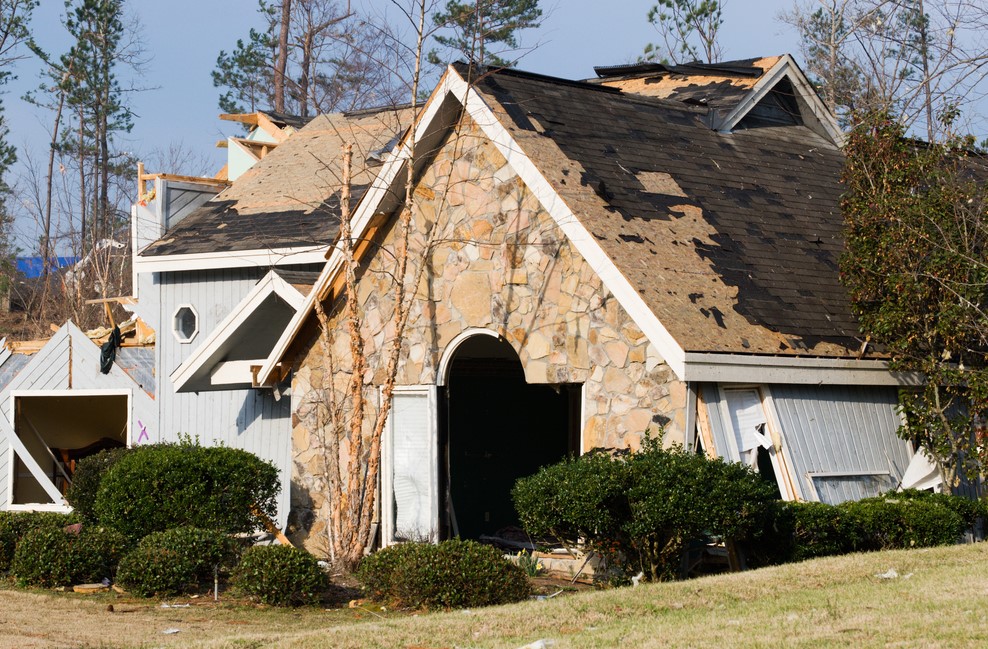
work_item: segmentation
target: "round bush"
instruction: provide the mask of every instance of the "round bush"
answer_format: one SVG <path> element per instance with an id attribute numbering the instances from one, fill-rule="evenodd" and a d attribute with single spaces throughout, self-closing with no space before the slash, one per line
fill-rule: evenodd
<path id="1" fill-rule="evenodd" d="M 683 549 L 712 535 L 734 544 L 756 538 L 771 522 L 776 487 L 747 467 L 683 451 L 680 447 L 662 448 L 660 439 L 645 438 L 639 451 L 628 455 L 592 453 L 541 469 L 536 475 L 518 480 L 512 494 L 524 529 L 534 536 L 554 536 L 572 547 L 582 542 L 628 574 L 642 571 L 648 579 L 663 579 L 678 575 Z"/>
<path id="2" fill-rule="evenodd" d="M 11 569 L 19 584 L 49 588 L 70 585 L 72 579 L 70 545 L 73 535 L 58 528 L 49 528 L 41 527 L 25 534 L 18 543 L 14 555 Z"/>
<path id="3" fill-rule="evenodd" d="M 401 606 L 416 608 L 426 607 L 456 608 L 485 606 L 513 602 L 527 598 L 530 592 L 530 585 L 522 570 L 508 560 L 496 549 L 473 541 L 453 539 L 435 545 L 420 543 L 407 543 L 388 547 L 364 559 L 358 569 L 358 576 L 367 594 L 374 599 L 391 601 Z"/>
<path id="4" fill-rule="evenodd" d="M 204 447 L 187 443 L 138 447 L 118 460 L 104 475 L 98 489 L 94 506 L 95 516 L 101 523 L 118 529 L 134 542 L 150 533 L 184 526 L 219 530 L 230 533 L 251 532 L 259 525 L 255 510 L 269 516 L 274 515 L 280 484 L 277 468 L 246 451 L 224 447 Z"/>
<path id="5" fill-rule="evenodd" d="M 117 583 L 134 594 L 145 597 L 174 595 L 184 593 L 196 584 L 196 565 L 182 553 L 152 545 L 140 545 L 122 559 L 117 570 Z"/>
<path id="6" fill-rule="evenodd" d="M 60 530 L 78 521 L 78 517 L 74 514 L 66 514 L 50 512 L 13 512 L 5 511 L 0 513 L 0 573 L 10 569 L 17 543 L 30 531 L 40 528 Z"/>
<path id="7" fill-rule="evenodd" d="M 141 539 L 134 552 L 130 553 L 121 564 L 118 582 L 133 593 L 143 596 L 177 594 L 195 586 L 204 581 L 211 582 L 214 577 L 214 568 L 226 572 L 236 564 L 239 546 L 237 541 L 224 532 L 188 527 L 181 527 L 153 533 Z"/>
<path id="8" fill-rule="evenodd" d="M 73 476 L 72 483 L 66 491 L 65 498 L 79 516 L 86 521 L 95 521 L 94 506 L 98 489 L 103 477 L 108 470 L 133 449 L 122 447 L 102 451 L 96 454 L 84 458 L 78 462 Z"/>
<path id="9" fill-rule="evenodd" d="M 329 586 L 329 579 L 314 557 L 305 551 L 288 545 L 253 546 L 246 550 L 233 575 L 233 583 L 243 593 L 264 603 L 279 606 L 293 606 L 317 603 L 321 595 Z"/>
<path id="10" fill-rule="evenodd" d="M 67 586 L 73 584 L 98 582 L 104 579 L 112 579 L 114 570 L 126 546 L 126 539 L 116 530 L 99 527 L 84 527 L 79 531 L 72 531 L 60 528 L 42 526 L 26 533 L 17 545 L 11 567 L 12 571 L 20 584 L 47 587 Z"/>
<path id="11" fill-rule="evenodd" d="M 118 564 L 128 549 L 127 539 L 119 532 L 111 528 L 99 526 L 84 526 L 74 539 L 70 539 L 70 558 L 71 580 L 73 584 L 86 583 L 96 583 L 106 579 L 113 581 Z"/>

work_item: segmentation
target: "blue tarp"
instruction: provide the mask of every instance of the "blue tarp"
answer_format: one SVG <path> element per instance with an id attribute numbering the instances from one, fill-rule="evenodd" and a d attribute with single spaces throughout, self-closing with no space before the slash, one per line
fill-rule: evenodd
<path id="1" fill-rule="evenodd" d="M 42 257 L 21 257 L 16 259 L 16 269 L 27 278 L 36 278 L 41 276 L 43 267 Z M 78 257 L 57 257 L 51 260 L 51 270 L 55 270 L 73 265 L 78 262 Z"/>

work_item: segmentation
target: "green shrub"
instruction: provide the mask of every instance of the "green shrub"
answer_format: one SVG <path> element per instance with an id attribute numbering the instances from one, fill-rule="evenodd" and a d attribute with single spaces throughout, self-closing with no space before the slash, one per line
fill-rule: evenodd
<path id="1" fill-rule="evenodd" d="M 183 526 L 212 529 L 233 533 L 253 531 L 259 524 L 254 508 L 268 516 L 274 515 L 280 484 L 277 468 L 246 451 L 224 447 L 203 447 L 188 443 L 138 447 L 118 460 L 104 475 L 97 492 L 94 508 L 95 517 L 103 524 L 116 528 L 134 542 L 152 532 Z"/>
<path id="2" fill-rule="evenodd" d="M 126 540 L 118 531 L 101 527 L 84 527 L 78 532 L 52 527 L 41 526 L 27 533 L 17 544 L 11 568 L 18 582 L 24 585 L 52 587 L 98 582 L 104 579 L 112 579 L 114 570 L 126 547 Z"/>
<path id="3" fill-rule="evenodd" d="M 374 599 L 394 602 L 398 605 L 415 608 L 426 607 L 456 608 L 486 606 L 523 600 L 529 595 L 530 585 L 522 570 L 508 560 L 495 548 L 472 541 L 454 539 L 437 544 L 407 543 L 388 547 L 365 558 L 358 569 L 358 577 L 366 593 Z"/>
<path id="4" fill-rule="evenodd" d="M 620 564 L 626 574 L 641 571 L 650 579 L 671 578 L 678 573 L 682 552 L 690 543 L 712 536 L 737 544 L 753 539 L 771 523 L 775 487 L 747 467 L 686 452 L 678 447 L 663 449 L 659 439 L 645 439 L 639 452 L 624 456 L 592 453 L 545 468 L 533 476 L 519 480 L 512 493 L 522 526 L 534 537 L 553 536 L 572 546 L 583 540 L 588 548 Z"/>
<path id="5" fill-rule="evenodd" d="M 819 502 L 787 503 L 787 509 L 792 512 L 794 517 L 793 528 L 794 550 L 792 559 L 799 561 L 811 558 L 844 554 L 852 552 L 861 547 L 865 537 L 859 519 L 842 508 Z"/>
<path id="6" fill-rule="evenodd" d="M 175 595 L 183 593 L 196 585 L 196 564 L 182 553 L 152 545 L 141 544 L 122 559 L 117 570 L 117 583 L 130 592 L 143 597 Z"/>
<path id="7" fill-rule="evenodd" d="M 203 582 L 212 582 L 215 568 L 225 573 L 236 564 L 239 553 L 239 542 L 229 535 L 220 531 L 186 527 L 180 527 L 151 534 L 141 539 L 134 551 L 127 555 L 121 564 L 118 580 L 123 587 L 140 596 L 179 594 Z"/>
<path id="8" fill-rule="evenodd" d="M 111 528 L 99 526 L 84 526 L 71 542 L 70 557 L 71 580 L 73 584 L 84 583 L 96 583 L 106 579 L 113 581 L 118 564 L 128 549 L 127 539 L 119 532 Z"/>
<path id="9" fill-rule="evenodd" d="M 314 557 L 306 551 L 289 546 L 272 545 L 251 547 L 245 551 L 240 562 L 234 570 L 233 581 L 238 590 L 264 603 L 277 606 L 315 604 L 329 585 L 329 579 Z"/>
<path id="10" fill-rule="evenodd" d="M 973 500 L 969 498 L 947 494 L 908 489 L 897 492 L 889 492 L 883 496 L 887 499 L 904 500 L 909 501 L 916 500 L 935 503 L 945 507 L 957 513 L 963 520 L 968 529 L 973 530 L 977 526 L 979 519 L 988 518 L 988 504 L 983 500 Z"/>
<path id="11" fill-rule="evenodd" d="M 103 477 L 108 470 L 133 449 L 121 447 L 102 451 L 79 461 L 72 477 L 72 483 L 66 491 L 65 498 L 79 516 L 86 521 L 95 521 L 94 506 L 98 489 Z"/>
<path id="12" fill-rule="evenodd" d="M 20 512 L 0 511 L 0 573 L 10 569 L 17 543 L 29 532 L 37 528 L 56 529 L 62 529 L 79 521 L 78 515 L 52 512 Z"/>
<path id="13" fill-rule="evenodd" d="M 856 520 L 861 532 L 861 543 L 856 549 L 866 551 L 947 545 L 959 542 L 967 526 L 961 515 L 936 501 L 928 500 L 899 500 L 892 497 L 879 497 L 844 503 L 837 507 Z"/>
<path id="14" fill-rule="evenodd" d="M 67 585 L 72 582 L 70 549 L 71 535 L 60 528 L 40 527 L 25 534 L 18 543 L 13 558 L 11 569 L 19 584 L 44 587 L 48 588 Z"/>

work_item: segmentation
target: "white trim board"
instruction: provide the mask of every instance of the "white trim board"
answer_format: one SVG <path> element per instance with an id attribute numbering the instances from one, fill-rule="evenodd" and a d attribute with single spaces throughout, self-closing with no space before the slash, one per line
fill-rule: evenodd
<path id="1" fill-rule="evenodd" d="M 169 375 L 175 392 L 180 392 L 185 384 L 206 364 L 221 345 L 233 336 L 259 306 L 272 294 L 277 295 L 297 311 L 304 304 L 305 297 L 295 287 L 288 283 L 274 271 L 269 271 L 216 327 L 195 351 Z M 245 383 L 253 382 L 248 366 Z M 261 361 L 250 361 L 255 364 Z"/>
<path id="2" fill-rule="evenodd" d="M 174 272 L 249 267 L 267 267 L 300 264 L 322 263 L 326 261 L 326 254 L 329 247 L 325 245 L 313 245 L 309 246 L 206 253 L 151 256 L 136 255 L 133 264 L 136 273 Z"/>
<path id="3" fill-rule="evenodd" d="M 769 384 L 773 383 L 893 386 L 908 386 L 921 385 L 922 377 L 915 373 L 892 373 L 885 361 L 791 356 L 771 356 L 686 352 L 685 357 L 686 376 L 681 380 L 722 383 L 750 383 Z"/>

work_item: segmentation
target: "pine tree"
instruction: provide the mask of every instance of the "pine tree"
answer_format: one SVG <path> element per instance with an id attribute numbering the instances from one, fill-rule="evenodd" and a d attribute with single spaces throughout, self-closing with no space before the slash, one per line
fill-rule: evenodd
<path id="1" fill-rule="evenodd" d="M 663 44 L 647 44 L 644 50 L 642 60 L 663 62 L 682 63 L 703 60 L 710 63 L 720 59 L 723 51 L 718 41 L 719 30 L 723 23 L 722 12 L 723 0 L 659 0 L 648 13 L 648 20 L 662 36 Z"/>
<path id="2" fill-rule="evenodd" d="M 114 72 L 125 56 L 120 47 L 123 33 L 123 0 L 78 0 L 74 6 L 70 6 L 64 25 L 74 41 L 69 51 L 60 58 L 60 68 L 66 72 L 62 82 L 68 108 L 77 118 L 75 134 L 64 142 L 67 149 L 73 150 L 80 163 L 80 207 L 91 211 L 87 220 L 85 210 L 81 219 L 81 252 L 85 252 L 102 239 L 112 236 L 118 216 L 110 200 L 110 185 L 117 157 L 111 146 L 115 134 L 130 132 L 133 115 L 123 99 L 123 92 Z M 87 168 L 93 169 L 92 178 L 87 180 L 84 173 Z"/>
<path id="3" fill-rule="evenodd" d="M 444 11 L 433 14 L 432 21 L 437 28 L 452 30 L 452 35 L 437 34 L 433 39 L 445 51 L 433 50 L 428 53 L 428 62 L 438 65 L 447 63 L 456 58 L 464 58 L 482 65 L 498 67 L 511 67 L 518 61 L 504 58 L 499 54 L 518 51 L 519 45 L 516 35 L 517 30 L 539 27 L 542 13 L 537 0 L 480 0 L 461 2 L 454 0 L 448 0 Z"/>

